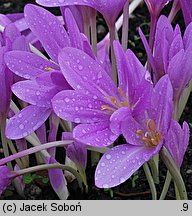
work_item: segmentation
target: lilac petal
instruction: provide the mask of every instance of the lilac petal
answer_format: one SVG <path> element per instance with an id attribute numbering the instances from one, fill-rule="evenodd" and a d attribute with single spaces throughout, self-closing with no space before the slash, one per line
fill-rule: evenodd
<path id="1" fill-rule="evenodd" d="M 51 79 L 54 85 L 55 84 L 59 90 L 63 90 L 68 89 L 66 90 L 71 90 L 72 88 L 68 83 L 65 78 L 61 72 L 53 71 L 55 72 L 51 72 Z"/>
<path id="2" fill-rule="evenodd" d="M 153 56 L 152 53 L 151 49 L 144 34 L 141 29 L 140 27 L 139 30 L 139 34 L 141 38 L 143 44 L 147 53 L 149 63 L 150 63 L 154 72 L 158 69 L 156 69 L 156 64 Z"/>
<path id="3" fill-rule="evenodd" d="M 24 16 L 24 14 L 22 13 L 15 13 L 11 14 L 7 14 L 6 16 L 13 22 L 15 22 L 15 21 L 23 18 Z"/>
<path id="4" fill-rule="evenodd" d="M 23 18 L 16 20 L 14 23 L 19 30 L 21 32 L 22 32 L 28 29 L 28 26 L 24 17 Z"/>
<path id="5" fill-rule="evenodd" d="M 9 38 L 12 43 L 17 37 L 21 36 L 21 34 L 17 28 L 12 22 L 11 24 L 10 24 L 6 26 L 4 31 L 3 34 L 5 39 L 8 38 Z"/>
<path id="6" fill-rule="evenodd" d="M 180 4 L 182 9 L 183 14 L 186 26 L 192 21 L 192 2 L 187 0 L 180 0 Z"/>
<path id="7" fill-rule="evenodd" d="M 13 180 L 9 177 L 12 175 L 10 170 L 9 170 L 7 166 L 0 166 L 0 197 L 2 193 L 6 190 L 7 186 L 11 184 L 11 180 Z"/>
<path id="8" fill-rule="evenodd" d="M 80 31 L 80 32 L 84 32 L 84 21 L 82 12 L 81 8 L 82 10 L 82 6 L 76 5 L 78 6 L 73 5 L 73 6 L 60 7 L 60 9 L 64 19 L 65 24 L 66 23 L 65 18 L 66 20 L 65 15 L 65 9 L 68 8 L 69 8 L 72 13 L 77 24 Z"/>
<path id="9" fill-rule="evenodd" d="M 148 72 L 146 72 L 146 74 L 143 78 L 139 85 L 136 87 L 133 98 L 130 98 L 130 104 L 132 105 L 133 115 L 136 116 L 139 114 L 143 113 L 150 105 L 151 96 L 153 89 L 153 84 L 151 80 L 150 76 Z"/>
<path id="10" fill-rule="evenodd" d="M 173 86 L 174 92 L 174 96 L 177 101 L 179 97 L 182 93 L 182 92 L 186 87 L 189 83 L 192 78 L 192 67 L 191 63 L 192 53 L 191 49 L 187 49 L 186 51 L 182 50 L 172 59 L 169 65 L 168 72 L 171 82 Z"/>
<path id="11" fill-rule="evenodd" d="M 23 34 L 22 36 L 16 38 L 13 43 L 12 46 L 12 50 L 13 50 L 28 51 L 29 53 L 30 49 L 28 42 L 27 44 L 26 38 Z"/>
<path id="12" fill-rule="evenodd" d="M 59 63 L 62 71 L 66 79 L 71 86 L 75 89 L 82 89 L 88 91 L 96 97 L 98 97 L 104 100 L 106 100 L 107 95 L 108 96 L 112 96 L 116 98 L 118 97 L 118 91 L 114 83 L 107 73 L 106 73 L 100 65 L 89 56 L 80 50 L 73 48 L 65 48 L 59 55 Z"/>
<path id="13" fill-rule="evenodd" d="M 84 169 L 86 168 L 87 158 L 87 150 L 85 145 L 81 143 L 75 141 L 75 142 L 71 144 L 67 147 L 66 152 L 67 156 L 77 165 Z"/>
<path id="14" fill-rule="evenodd" d="M 4 54 L 6 53 L 6 49 L 7 48 L 3 47 L 1 48 L 0 49 L 0 83 L 0 96 L 1 100 L 0 105 L 0 113 L 4 113 L 8 109 L 10 100 L 11 100 L 11 86 L 13 82 L 13 76 L 11 72 L 6 66 L 4 62 Z"/>
<path id="15" fill-rule="evenodd" d="M 83 50 L 83 46 L 80 32 L 76 23 L 74 19 L 73 15 L 69 9 L 66 9 L 65 12 L 66 23 L 69 36 L 71 44 L 71 46 L 75 48 Z"/>
<path id="16" fill-rule="evenodd" d="M 122 120 L 121 127 L 121 129 L 122 133 L 125 138 L 127 142 L 128 143 L 132 145 L 139 146 L 145 146 L 146 144 L 142 139 L 142 137 L 136 133 L 138 132 L 136 131 L 140 130 L 144 132 L 146 131 L 146 130 L 143 125 L 142 125 L 135 120 L 131 115 L 131 113 L 127 115 L 123 122 Z"/>
<path id="17" fill-rule="evenodd" d="M 101 65 L 110 77 L 112 77 L 112 67 L 110 59 L 110 39 L 106 37 L 102 41 L 97 44 L 97 58 Z"/>
<path id="18" fill-rule="evenodd" d="M 5 61 L 10 70 L 14 72 L 15 74 L 27 79 L 34 79 L 39 75 L 45 72 L 48 72 L 48 70 L 45 70 L 50 68 L 53 69 L 59 69 L 58 66 L 57 66 L 49 61 L 42 58 L 32 53 L 21 51 L 11 51 L 5 54 Z"/>
<path id="19" fill-rule="evenodd" d="M 135 172 L 146 162 L 155 155 L 157 154 L 161 147 L 161 145 L 157 145 L 159 146 L 155 148 L 150 148 L 134 146 L 126 144 L 122 145 L 120 145 L 115 147 L 111 149 L 102 156 L 96 169 L 95 176 L 95 183 L 97 187 L 102 188 L 109 188 L 114 187 L 124 182 L 131 177 L 131 175 Z"/>
<path id="20" fill-rule="evenodd" d="M 166 75 L 162 77 L 157 83 L 152 94 L 151 101 L 151 109 L 149 113 L 150 116 L 149 117 L 154 120 L 157 127 L 157 130 L 161 131 L 161 132 L 163 136 L 166 135 L 167 132 L 170 125 L 171 120 L 172 116 L 173 108 L 173 89 L 169 78 L 168 75 Z"/>
<path id="21" fill-rule="evenodd" d="M 69 194 L 67 187 L 67 183 L 64 176 L 63 171 L 60 169 L 50 169 L 48 170 L 50 182 L 55 192 L 56 192 L 60 199 L 65 200 L 68 198 Z M 54 164 L 58 162 L 53 158 L 51 157 L 49 161 L 49 164 Z"/>
<path id="22" fill-rule="evenodd" d="M 2 14 L 0 14 L 0 25 L 4 27 L 11 23 L 11 21 L 6 15 Z"/>
<path id="23" fill-rule="evenodd" d="M 98 1 L 92 0 L 87 1 L 83 0 L 58 0 L 54 0 L 50 1 L 44 0 L 36 0 L 37 3 L 44 6 L 51 7 L 59 6 L 78 5 L 83 5 L 87 6 L 92 7 L 97 10 L 104 15 L 105 19 L 107 20 L 108 24 L 114 24 L 115 21 L 118 15 L 126 2 L 126 0 L 115 0 L 117 1 L 111 0 L 96 0 Z"/>
<path id="24" fill-rule="evenodd" d="M 184 49 L 183 41 L 182 38 L 181 34 L 178 34 L 174 39 L 170 47 L 169 54 L 169 60 L 171 60 L 177 53 L 183 49 Z"/>
<path id="25" fill-rule="evenodd" d="M 47 109 L 31 105 L 22 110 L 13 117 L 9 119 L 6 129 L 6 134 L 7 138 L 12 139 L 20 139 L 25 137 L 29 135 L 39 128 L 46 120 L 49 116 L 50 115 L 52 110 L 51 109 Z"/>
<path id="26" fill-rule="evenodd" d="M 42 44 L 46 51 L 52 59 L 56 62 L 58 61 L 58 54 L 61 49 L 67 46 L 69 46 L 69 39 L 67 34 L 64 28 L 56 16 L 55 16 L 46 10 L 40 7 L 30 4 L 29 4 L 25 6 L 24 12 L 27 23 L 29 26 L 32 32 L 35 34 Z"/>
<path id="27" fill-rule="evenodd" d="M 110 128 L 109 127 L 109 123 L 108 121 L 104 121 L 102 122 L 91 124 L 81 124 L 75 127 L 74 131 L 73 129 L 74 140 L 75 138 L 78 142 L 95 147 L 104 148 L 107 146 L 110 146 L 118 137 L 118 136 L 111 132 Z"/>
<path id="28" fill-rule="evenodd" d="M 190 23 L 187 27 L 184 34 L 183 41 L 185 49 L 188 49 L 186 48 L 191 47 L 192 41 L 192 23 Z"/>
<path id="29" fill-rule="evenodd" d="M 51 100 L 58 92 L 57 88 L 53 87 L 49 87 L 42 85 L 37 84 L 36 82 L 27 80 L 28 81 L 24 81 L 18 82 L 12 86 L 12 90 L 15 95 L 22 100 L 27 102 L 33 105 L 36 105 L 40 107 L 44 107 L 51 108 Z"/>
<path id="30" fill-rule="evenodd" d="M 52 100 L 52 104 L 54 111 L 60 118 L 77 123 L 90 123 L 104 121 L 104 120 L 109 119 L 110 113 L 103 111 L 101 107 L 105 104 L 104 102 L 97 99 L 92 96 L 84 94 L 81 90 L 75 90 L 77 91 L 71 90 L 59 92 Z"/>
<path id="31" fill-rule="evenodd" d="M 116 58 L 117 66 L 118 76 L 119 86 L 125 94 L 126 92 L 127 94 L 128 86 L 128 82 L 127 77 L 128 79 L 128 75 L 127 71 L 128 71 L 126 63 L 125 54 L 122 47 L 118 41 L 114 41 L 114 49 Z"/>
<path id="32" fill-rule="evenodd" d="M 83 45 L 83 51 L 93 59 L 96 60 L 96 58 L 93 51 L 89 41 L 87 37 L 82 33 L 81 32 L 81 36 Z"/>
<path id="33" fill-rule="evenodd" d="M 165 141 L 165 146 L 168 150 L 172 157 L 175 161 L 178 167 L 181 167 L 183 161 L 184 155 L 186 151 L 189 144 L 189 127 L 187 123 L 185 121 L 183 124 L 183 129 L 179 124 L 179 123 L 173 120 L 172 120 L 171 124 L 167 137 Z"/>
<path id="34" fill-rule="evenodd" d="M 120 135 L 122 132 L 122 127 L 121 123 L 126 120 L 126 118 L 130 116 L 131 115 L 131 111 L 130 108 L 126 107 L 123 107 L 118 109 L 111 115 L 110 120 L 110 128 L 113 133 L 117 135 Z"/>

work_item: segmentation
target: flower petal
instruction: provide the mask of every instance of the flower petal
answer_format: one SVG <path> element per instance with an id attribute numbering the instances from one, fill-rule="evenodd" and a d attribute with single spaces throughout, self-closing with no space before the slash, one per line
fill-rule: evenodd
<path id="1" fill-rule="evenodd" d="M 75 128 L 73 131 L 73 135 L 75 139 L 79 142 L 95 147 L 103 148 L 107 146 L 110 146 L 118 137 L 118 136 L 111 132 L 110 128 L 109 127 L 109 121 L 105 121 L 101 122 L 92 124 L 81 124 L 75 127 Z"/>
<path id="2" fill-rule="evenodd" d="M 169 152 L 179 168 L 180 168 L 183 161 L 184 155 L 189 144 L 189 127 L 187 123 L 185 121 L 183 124 L 183 129 L 179 124 L 179 123 L 173 120 L 172 120 L 168 134 L 165 141 L 165 146 Z"/>
<path id="3" fill-rule="evenodd" d="M 40 107 L 46 107 L 51 108 L 51 99 L 58 93 L 58 89 L 55 87 L 54 86 L 50 87 L 42 85 L 40 85 L 34 81 L 31 81 L 27 80 L 25 81 L 21 81 L 16 83 L 12 86 L 12 90 L 15 95 L 22 100 L 27 102 L 33 105 L 36 105 Z"/>
<path id="4" fill-rule="evenodd" d="M 74 19 L 73 15 L 69 9 L 67 8 L 65 11 L 65 18 L 68 32 L 71 44 L 72 47 L 83 50 L 83 47 L 81 35 L 78 27 Z"/>
<path id="5" fill-rule="evenodd" d="M 58 54 L 61 49 L 67 46 L 69 46 L 69 39 L 67 34 L 64 28 L 61 23 L 57 18 L 57 17 L 52 14 L 46 10 L 38 6 L 30 4 L 29 4 L 25 6 L 24 12 L 26 21 L 30 28 L 33 33 L 35 34 L 42 44 L 46 51 L 52 59 L 56 62 L 58 61 Z"/>
<path id="6" fill-rule="evenodd" d="M 163 136 L 166 135 L 169 128 L 172 116 L 173 110 L 173 89 L 169 78 L 168 75 L 166 75 L 162 77 L 157 83 L 152 94 L 151 101 L 151 108 L 149 112 L 150 118 L 154 120 L 157 127 L 157 130 L 161 132 Z"/>
<path id="7" fill-rule="evenodd" d="M 27 52 L 21 51 L 9 51 L 11 52 L 7 52 L 5 56 L 5 61 L 10 70 L 16 74 L 26 79 L 34 79 L 39 75 L 43 73 L 48 72 L 49 67 L 50 68 L 54 70 L 59 69 L 59 67 L 49 61 L 42 58 L 35 54 Z"/>
<path id="8" fill-rule="evenodd" d="M 67 90 L 59 93 L 52 99 L 52 103 L 54 111 L 58 116 L 66 120 L 71 121 L 77 123 L 91 123 L 96 122 L 105 121 L 105 119 L 109 119 L 110 113 L 106 111 L 102 110 L 101 106 L 106 104 L 104 102 L 99 100 L 93 96 L 84 94 L 81 90 L 75 90 L 77 91 L 71 90 Z"/>
<path id="9" fill-rule="evenodd" d="M 70 85 L 75 89 L 82 89 L 87 91 L 88 90 L 91 94 L 95 95 L 101 99 L 105 100 L 107 95 L 108 96 L 112 96 L 116 98 L 118 97 L 118 91 L 114 83 L 107 73 L 103 69 L 100 64 L 82 51 L 74 48 L 65 48 L 59 55 L 59 63 L 64 76 Z"/>
<path id="10" fill-rule="evenodd" d="M 60 169 L 50 169 L 48 170 L 50 182 L 54 190 L 57 194 L 61 200 L 66 200 L 68 198 L 69 194 L 67 187 L 67 183 L 62 170 Z M 49 164 L 54 164 L 58 162 L 53 158 L 51 157 L 49 161 Z"/>
<path id="11" fill-rule="evenodd" d="M 52 110 L 51 109 L 47 109 L 31 105 L 29 106 L 28 106 L 15 115 L 14 117 L 10 118 L 7 124 L 6 130 L 6 134 L 7 138 L 12 139 L 20 139 L 25 137 L 29 135 L 39 128 L 46 120 L 49 116 L 50 115 Z"/>
<path id="12" fill-rule="evenodd" d="M 126 144 L 122 145 L 120 145 L 115 147 L 111 149 L 102 156 L 96 169 L 95 176 L 95 183 L 97 187 L 102 188 L 109 188 L 114 187 L 124 182 L 146 162 L 152 157 L 157 154 L 161 147 L 161 146 L 156 147 L 158 148 L 149 148 L 134 146 Z"/>

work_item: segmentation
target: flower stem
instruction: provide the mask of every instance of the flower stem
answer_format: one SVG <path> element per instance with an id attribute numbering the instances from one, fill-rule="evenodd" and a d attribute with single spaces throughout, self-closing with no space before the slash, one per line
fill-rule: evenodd
<path id="1" fill-rule="evenodd" d="M 149 163 L 152 173 L 153 178 L 155 183 L 158 184 L 159 184 L 159 171 L 158 167 L 159 161 L 159 155 L 158 154 L 152 158 L 149 162 Z"/>
<path id="2" fill-rule="evenodd" d="M 160 196 L 159 200 L 164 200 L 167 194 L 171 181 L 172 178 L 170 173 L 171 172 L 167 171 L 166 179 L 164 184 L 163 189 Z"/>
<path id="3" fill-rule="evenodd" d="M 154 200 L 157 200 L 157 193 L 154 181 L 150 171 L 149 167 L 147 163 L 146 162 L 143 166 L 144 171 L 146 176 L 151 190 L 152 195 L 152 199 Z"/>
<path id="4" fill-rule="evenodd" d="M 96 18 L 97 12 L 93 9 L 92 9 L 91 13 L 92 17 L 91 15 L 91 22 L 90 20 L 91 24 L 91 40 L 92 48 L 94 52 L 95 56 L 97 56 L 97 31 L 96 22 Z"/>
<path id="5" fill-rule="evenodd" d="M 0 120 L 1 126 L 0 124 L 1 130 L 1 140 L 3 148 L 4 156 L 7 157 L 9 156 L 9 152 L 7 138 L 5 136 L 6 120 L 5 114 L 1 115 L 0 116 Z M 7 164 L 10 169 L 13 170 L 12 164 L 8 162 L 7 163 L 9 164 Z"/>
<path id="6" fill-rule="evenodd" d="M 155 33 L 157 21 L 157 17 L 155 16 L 151 16 L 151 20 L 150 31 L 149 41 L 149 45 L 152 51 L 153 51 L 154 40 L 155 38 Z"/>
<path id="7" fill-rule="evenodd" d="M 188 199 L 187 196 L 186 188 L 181 175 L 179 170 L 176 165 L 174 161 L 165 147 L 164 146 L 161 150 L 161 155 L 162 159 L 169 171 L 178 189 L 179 195 L 181 200 L 186 200 Z"/>
<path id="8" fill-rule="evenodd" d="M 116 65 L 116 61 L 115 56 L 113 43 L 115 39 L 115 33 L 116 35 L 115 30 L 115 24 L 113 25 L 107 25 L 109 26 L 110 38 L 111 54 L 112 70 L 112 77 L 115 84 L 117 85 L 117 74 Z"/>
<path id="9" fill-rule="evenodd" d="M 34 172 L 47 169 L 59 169 L 57 168 L 64 170 L 66 170 L 72 173 L 77 179 L 78 183 L 80 187 L 80 188 L 84 188 L 82 187 L 83 183 L 82 179 L 80 175 L 76 170 L 69 166 L 64 165 L 57 163 L 54 164 L 48 164 L 40 165 L 33 167 L 28 168 L 21 170 L 17 171 L 15 177 L 20 176 L 18 175 L 22 175 L 32 172 Z"/>
<path id="10" fill-rule="evenodd" d="M 73 142 L 73 140 L 67 140 L 63 141 L 60 141 L 48 143 L 42 145 L 36 146 L 31 148 L 17 153 L 13 155 L 7 157 L 0 160 L 0 166 L 4 164 L 17 159 L 18 158 L 20 158 L 27 155 L 31 154 L 47 149 L 54 147 L 63 146 L 63 145 L 67 145 Z M 48 156 L 50 156 L 49 153 Z"/>
<path id="11" fill-rule="evenodd" d="M 123 11 L 123 20 L 122 35 L 122 46 L 125 52 L 127 50 L 128 44 L 128 38 L 129 22 L 129 0 L 127 0 L 127 2 L 125 4 Z"/>

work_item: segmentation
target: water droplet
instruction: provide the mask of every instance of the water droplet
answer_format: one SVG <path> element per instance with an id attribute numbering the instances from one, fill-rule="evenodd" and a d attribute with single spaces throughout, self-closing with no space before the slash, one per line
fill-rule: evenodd
<path id="1" fill-rule="evenodd" d="M 104 161 L 102 164 L 101 162 L 101 166 L 104 167 L 105 165 Z"/>
<path id="2" fill-rule="evenodd" d="M 83 66 L 82 65 L 78 65 L 78 68 L 80 71 L 83 70 Z"/>
<path id="3" fill-rule="evenodd" d="M 111 159 L 111 155 L 109 154 L 107 154 L 106 157 L 106 159 L 110 160 Z"/>
<path id="4" fill-rule="evenodd" d="M 69 98 L 65 98 L 65 102 L 67 103 L 71 100 Z"/>
<path id="5" fill-rule="evenodd" d="M 75 120 L 75 123 L 80 123 L 80 119 L 79 118 L 75 118 L 74 122 Z"/>
<path id="6" fill-rule="evenodd" d="M 119 181 L 121 182 L 119 183 L 123 183 L 125 180 L 122 176 Z"/>
<path id="7" fill-rule="evenodd" d="M 75 110 L 78 111 L 80 109 L 77 107 L 75 107 Z"/>
<path id="8" fill-rule="evenodd" d="M 39 90 L 38 92 L 37 90 L 36 95 L 39 96 L 40 94 Z"/>
<path id="9" fill-rule="evenodd" d="M 108 184 L 103 184 L 103 188 L 109 188 Z"/>
<path id="10" fill-rule="evenodd" d="M 21 130 L 24 129 L 24 125 L 22 124 L 20 124 L 19 127 Z"/>

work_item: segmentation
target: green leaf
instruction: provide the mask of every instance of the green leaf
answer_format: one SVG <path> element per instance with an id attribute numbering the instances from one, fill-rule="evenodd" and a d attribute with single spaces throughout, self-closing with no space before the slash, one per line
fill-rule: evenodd
<path id="1" fill-rule="evenodd" d="M 33 181 L 33 177 L 29 174 L 25 174 L 27 175 L 24 175 L 23 180 L 25 184 L 29 184 Z"/>
<path id="2" fill-rule="evenodd" d="M 49 182 L 49 178 L 43 178 L 42 181 L 45 185 L 46 184 Z"/>

